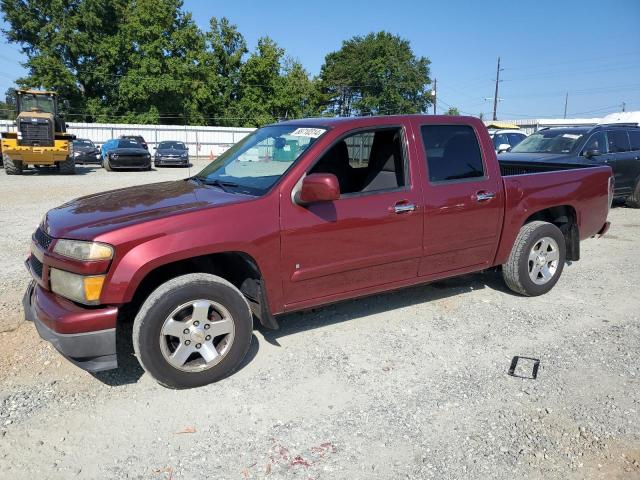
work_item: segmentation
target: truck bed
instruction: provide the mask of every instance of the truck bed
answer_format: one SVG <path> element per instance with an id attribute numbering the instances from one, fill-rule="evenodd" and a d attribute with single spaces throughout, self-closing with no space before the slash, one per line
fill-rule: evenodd
<path id="1" fill-rule="evenodd" d="M 559 163 L 537 162 L 533 161 L 529 162 L 525 161 L 502 161 L 498 159 L 501 173 L 502 176 L 509 176 L 550 172 L 555 171 L 571 170 L 595 167 L 596 165 L 571 163 Z"/>

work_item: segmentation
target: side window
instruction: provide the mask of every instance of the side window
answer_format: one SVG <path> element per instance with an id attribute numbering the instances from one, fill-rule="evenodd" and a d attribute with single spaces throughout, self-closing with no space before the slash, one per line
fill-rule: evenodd
<path id="1" fill-rule="evenodd" d="M 631 149 L 632 151 L 636 151 L 640 150 L 640 129 L 636 129 L 638 130 L 629 130 L 628 132 L 630 140 Z"/>
<path id="2" fill-rule="evenodd" d="M 596 151 L 602 154 L 607 153 L 607 141 L 606 143 L 604 132 L 597 132 L 591 136 L 583 148 L 583 152 L 590 151 Z"/>
<path id="3" fill-rule="evenodd" d="M 406 185 L 406 161 L 402 144 L 402 135 L 400 127 L 354 133 L 341 140 L 322 156 L 309 173 L 331 173 L 337 177 L 340 187 L 341 194 L 351 194 L 396 189 Z"/>
<path id="4" fill-rule="evenodd" d="M 484 176 L 484 169 L 478 140 L 472 127 L 464 125 L 426 125 L 421 127 L 421 132 L 426 155 L 430 182 L 454 181 Z"/>
<path id="5" fill-rule="evenodd" d="M 607 132 L 609 152 L 614 153 L 628 152 L 630 149 L 629 138 L 626 131 L 622 130 L 611 130 Z"/>
<path id="6" fill-rule="evenodd" d="M 509 142 L 508 138 L 506 134 L 496 134 L 493 139 L 494 149 L 497 150 L 500 145 L 503 144 L 509 144 Z"/>

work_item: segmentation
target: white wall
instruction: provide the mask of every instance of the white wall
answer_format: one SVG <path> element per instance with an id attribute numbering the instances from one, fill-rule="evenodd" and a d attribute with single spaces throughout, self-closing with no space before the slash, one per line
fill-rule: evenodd
<path id="1" fill-rule="evenodd" d="M 69 133 L 75 134 L 79 138 L 87 138 L 98 144 L 102 144 L 107 140 L 124 135 L 143 135 L 151 150 L 160 141 L 169 140 L 182 141 L 189 147 L 190 155 L 195 156 L 217 156 L 251 132 L 253 128 L 205 126 L 146 125 L 128 124 L 106 124 L 69 122 L 67 125 Z M 15 130 L 14 122 L 6 120 L 0 120 L 0 131 L 10 131 Z"/>

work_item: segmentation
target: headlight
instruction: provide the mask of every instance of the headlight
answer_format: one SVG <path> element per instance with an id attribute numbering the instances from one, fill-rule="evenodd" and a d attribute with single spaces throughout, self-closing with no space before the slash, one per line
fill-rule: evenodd
<path id="1" fill-rule="evenodd" d="M 188 156 L 188 152 L 184 152 L 186 153 L 181 154 L 182 159 L 183 158 L 187 158 Z"/>
<path id="2" fill-rule="evenodd" d="M 108 260 L 112 258 L 114 250 L 112 246 L 103 243 L 72 240 L 61 239 L 56 242 L 53 252 L 60 255 L 82 261 L 97 260 Z"/>
<path id="3" fill-rule="evenodd" d="M 80 152 L 79 151 L 75 151 L 71 154 L 74 156 L 79 156 L 80 154 Z"/>
<path id="4" fill-rule="evenodd" d="M 108 154 L 108 158 L 109 157 L 115 160 L 116 159 L 118 158 L 118 154 Z"/>
<path id="5" fill-rule="evenodd" d="M 55 293 L 71 300 L 85 304 L 97 304 L 99 300 L 104 280 L 106 275 L 86 276 L 76 274 L 53 268 L 51 268 L 49 276 L 50 278 L 51 290 Z"/>

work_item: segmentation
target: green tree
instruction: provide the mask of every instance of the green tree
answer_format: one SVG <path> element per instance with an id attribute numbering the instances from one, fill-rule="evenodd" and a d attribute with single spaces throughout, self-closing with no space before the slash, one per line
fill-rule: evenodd
<path id="1" fill-rule="evenodd" d="M 228 117 L 231 113 L 229 109 L 231 104 L 239 98 L 241 68 L 243 64 L 243 56 L 248 52 L 246 42 L 236 25 L 231 24 L 227 18 L 218 19 L 214 17 L 210 21 L 209 31 L 205 33 L 207 51 L 204 68 L 207 74 L 207 84 L 212 92 L 211 102 L 207 107 L 207 114 L 221 125 L 236 125 L 236 120 Z"/>
<path id="2" fill-rule="evenodd" d="M 418 113 L 425 111 L 432 102 L 426 87 L 431 83 L 429 76 L 430 61 L 424 57 L 416 57 L 408 41 L 390 33 L 382 31 L 377 33 L 371 33 L 364 37 L 358 36 L 344 42 L 340 50 L 328 54 L 321 69 L 320 77 L 322 92 L 327 96 L 327 111 L 343 116 L 356 115 Z"/>
<path id="3" fill-rule="evenodd" d="M 3 31 L 9 42 L 20 44 L 27 59 L 25 66 L 30 74 L 17 81 L 19 87 L 39 87 L 55 90 L 70 101 L 78 111 L 84 108 L 86 98 L 102 98 L 108 95 L 108 86 L 104 81 L 105 75 L 114 71 L 119 63 L 119 45 L 113 41 L 128 0 L 88 0 L 84 1 L 64 0 L 51 1 L 38 0 L 0 0 L 0 8 L 9 27 Z"/>
<path id="4" fill-rule="evenodd" d="M 142 123 L 157 123 L 161 120 L 167 123 L 202 123 L 202 106 L 208 103 L 211 90 L 201 67 L 205 51 L 205 38 L 194 22 L 190 13 L 182 12 L 182 0 L 135 0 L 129 5 L 118 37 L 121 47 L 122 61 L 119 73 L 108 79 L 117 86 L 114 96 L 106 99 L 105 107 L 114 111 L 127 122 Z"/>
<path id="5" fill-rule="evenodd" d="M 455 116 L 459 116 L 460 114 L 460 112 L 457 107 L 452 106 L 451 105 L 445 113 L 445 115 Z"/>

